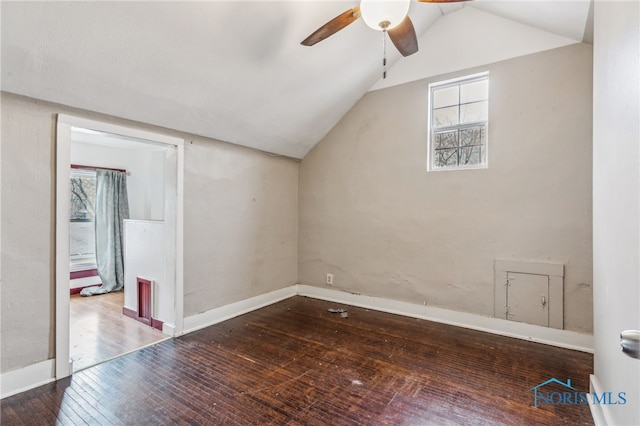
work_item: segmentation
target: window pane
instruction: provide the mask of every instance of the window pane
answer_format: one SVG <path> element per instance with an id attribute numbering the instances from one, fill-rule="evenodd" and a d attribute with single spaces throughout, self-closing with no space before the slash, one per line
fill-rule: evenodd
<path id="1" fill-rule="evenodd" d="M 466 103 L 484 100 L 488 100 L 488 81 L 487 79 L 475 82 L 461 85 L 460 88 L 460 103 Z"/>
<path id="2" fill-rule="evenodd" d="M 444 108 L 433 110 L 433 123 L 432 123 L 435 128 L 454 125 L 458 124 L 458 106 Z"/>
<path id="3" fill-rule="evenodd" d="M 488 114 L 488 101 L 483 101 L 462 105 L 460 105 L 460 123 L 466 123 L 482 121 L 486 121 Z"/>
<path id="4" fill-rule="evenodd" d="M 458 165 L 458 157 L 457 159 L 458 151 L 457 147 L 452 149 L 446 149 L 436 150 L 435 153 L 434 166 L 437 167 L 455 166 Z"/>
<path id="5" fill-rule="evenodd" d="M 70 219 L 73 221 L 88 221 L 93 220 L 94 214 L 94 205 L 96 194 L 96 180 L 95 176 L 79 176 L 71 177 L 70 181 L 71 197 L 71 202 Z"/>
<path id="6" fill-rule="evenodd" d="M 449 132 L 435 133 L 435 149 L 454 148 L 458 146 L 458 131 L 451 131 Z"/>
<path id="7" fill-rule="evenodd" d="M 429 150 L 431 154 L 429 168 L 433 169 L 442 168 L 446 169 L 473 168 L 486 165 L 488 153 L 487 148 L 488 103 L 489 91 L 488 73 L 483 73 L 460 79 L 430 84 L 430 95 Z"/>
<path id="8" fill-rule="evenodd" d="M 484 144 L 484 140 L 485 132 L 483 126 L 469 128 L 460 130 L 460 146 L 466 146 L 479 145 Z"/>
<path id="9" fill-rule="evenodd" d="M 482 164 L 482 146 L 472 146 L 474 147 L 461 148 L 460 150 L 461 156 L 460 154 L 460 165 L 469 165 Z"/>
<path id="10" fill-rule="evenodd" d="M 96 175 L 95 171 L 72 169 L 70 183 L 71 196 L 70 209 L 70 230 L 69 234 L 70 252 L 70 267 L 74 270 L 95 263 L 95 247 L 94 208 L 96 196 Z"/>
<path id="11" fill-rule="evenodd" d="M 70 255 L 71 259 L 78 258 L 91 258 L 95 257 L 95 241 L 94 222 L 70 222 Z"/>
<path id="12" fill-rule="evenodd" d="M 450 87 L 433 90 L 433 103 L 432 108 L 440 108 L 459 104 L 459 86 Z"/>

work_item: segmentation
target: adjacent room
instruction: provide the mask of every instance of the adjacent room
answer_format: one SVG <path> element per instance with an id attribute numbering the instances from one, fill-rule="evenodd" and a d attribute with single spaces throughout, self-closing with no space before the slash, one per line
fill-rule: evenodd
<path id="1" fill-rule="evenodd" d="M 70 134 L 70 167 L 58 167 L 61 182 L 68 173 L 70 186 L 69 221 L 69 269 L 70 275 L 69 328 L 70 358 L 74 372 L 170 337 L 162 332 L 164 322 L 173 323 L 174 279 L 166 276 L 168 253 L 176 250 L 166 245 L 167 233 L 175 233 L 166 219 L 173 202 L 165 203 L 165 197 L 170 197 L 172 184 L 164 176 L 176 159 L 173 149 L 152 141 L 145 141 L 74 127 Z M 68 194 L 56 193 L 56 204 L 61 204 Z"/>
<path id="2" fill-rule="evenodd" d="M 3 424 L 85 424 L 640 424 L 640 123 L 640 3 L 633 1 L 575 0 L 377 1 L 264 1 L 188 2 L 1 2 L 2 73 L 0 382 Z"/>

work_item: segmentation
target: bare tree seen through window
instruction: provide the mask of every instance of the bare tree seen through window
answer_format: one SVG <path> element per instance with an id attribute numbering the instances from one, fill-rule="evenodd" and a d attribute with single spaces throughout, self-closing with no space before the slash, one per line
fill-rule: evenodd
<path id="1" fill-rule="evenodd" d="M 73 263 L 80 265 L 91 264 L 95 263 L 95 231 L 94 227 L 96 190 L 96 174 L 94 170 L 71 169 L 70 188 L 71 195 L 70 206 L 70 258 Z"/>
<path id="2" fill-rule="evenodd" d="M 489 104 L 488 95 L 488 73 L 481 74 L 451 81 L 430 84 L 430 107 L 431 111 L 430 134 L 429 142 L 430 146 L 431 160 L 429 165 L 431 170 L 486 167 L 487 163 L 487 133 Z"/>

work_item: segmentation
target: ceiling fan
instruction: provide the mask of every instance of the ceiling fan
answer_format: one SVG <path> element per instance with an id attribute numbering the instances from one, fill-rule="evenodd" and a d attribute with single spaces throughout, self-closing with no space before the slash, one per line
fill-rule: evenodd
<path id="1" fill-rule="evenodd" d="M 398 51 L 404 56 L 412 55 L 418 51 L 417 39 L 414 27 L 408 15 L 410 0 L 361 0 L 360 5 L 346 11 L 320 27 L 301 42 L 302 45 L 311 46 L 333 35 L 361 17 L 369 27 L 387 33 Z M 458 2 L 467 0 L 418 0 L 419 2 L 434 3 L 445 3 Z"/>

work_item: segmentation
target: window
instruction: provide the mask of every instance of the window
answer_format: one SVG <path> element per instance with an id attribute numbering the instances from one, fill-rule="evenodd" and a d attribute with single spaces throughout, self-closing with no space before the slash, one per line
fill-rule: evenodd
<path id="1" fill-rule="evenodd" d="M 451 170 L 487 167 L 488 91 L 488 72 L 459 79 L 431 84 L 429 88 L 429 151 L 428 170 Z"/>
<path id="2" fill-rule="evenodd" d="M 95 238 L 94 215 L 94 208 L 96 196 L 96 170 L 71 169 L 70 178 L 71 201 L 70 206 L 70 270 L 75 271 L 95 268 Z"/>

